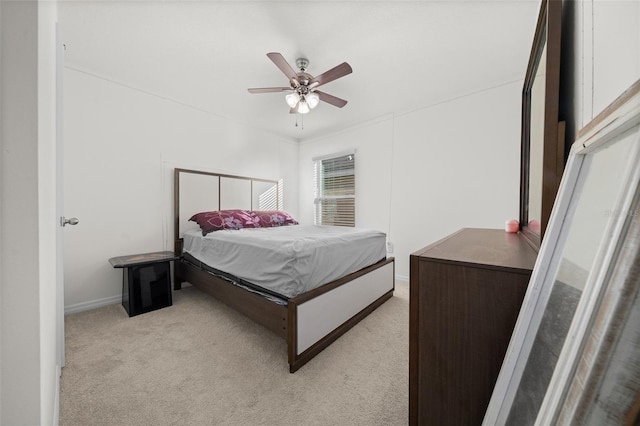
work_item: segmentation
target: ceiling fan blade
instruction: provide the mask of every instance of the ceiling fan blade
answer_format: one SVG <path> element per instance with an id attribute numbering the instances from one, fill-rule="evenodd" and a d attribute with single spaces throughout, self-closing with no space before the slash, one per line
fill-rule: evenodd
<path id="1" fill-rule="evenodd" d="M 350 65 L 346 62 L 343 63 L 315 77 L 309 82 L 309 86 L 313 87 L 317 87 L 335 80 L 351 73 L 352 69 Z"/>
<path id="2" fill-rule="evenodd" d="M 271 52 L 266 54 L 282 72 L 291 80 L 297 80 L 297 74 L 293 68 L 289 64 L 280 53 L 275 52 Z"/>
<path id="3" fill-rule="evenodd" d="M 318 94 L 319 98 L 323 101 L 333 105 L 340 108 L 344 107 L 347 103 L 347 101 L 343 99 L 334 96 L 320 91 L 315 91 L 314 93 Z"/>
<path id="4" fill-rule="evenodd" d="M 270 88 L 249 88 L 248 91 L 253 94 L 267 93 L 278 92 L 288 91 L 292 89 L 289 87 L 272 87 Z"/>

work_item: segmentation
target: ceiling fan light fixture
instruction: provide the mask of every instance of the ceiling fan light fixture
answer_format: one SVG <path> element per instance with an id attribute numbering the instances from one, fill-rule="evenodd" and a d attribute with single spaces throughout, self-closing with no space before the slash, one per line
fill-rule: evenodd
<path id="1" fill-rule="evenodd" d="M 301 99 L 298 105 L 298 113 L 305 114 L 309 112 L 310 111 L 309 104 L 303 99 Z"/>
<path id="2" fill-rule="evenodd" d="M 320 98 L 319 100 L 319 96 L 317 93 L 311 92 L 312 93 L 308 93 L 305 97 L 305 99 L 308 104 L 309 108 L 313 109 L 314 108 L 318 105 Z"/>
<path id="3" fill-rule="evenodd" d="M 290 108 L 294 108 L 299 101 L 299 97 L 297 93 L 293 92 L 288 94 L 285 96 L 285 99 Z"/>

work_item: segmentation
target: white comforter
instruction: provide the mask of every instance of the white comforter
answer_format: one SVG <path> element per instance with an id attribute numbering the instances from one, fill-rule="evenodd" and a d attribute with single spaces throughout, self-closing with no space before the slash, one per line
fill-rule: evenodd
<path id="1" fill-rule="evenodd" d="M 386 235 L 382 232 L 367 229 L 330 226 L 299 225 L 277 227 L 218 231 L 210 233 L 203 237 L 199 229 L 187 231 L 184 236 L 184 251 L 209 266 L 275 292 L 285 297 L 290 298 L 368 266 L 386 257 Z"/>

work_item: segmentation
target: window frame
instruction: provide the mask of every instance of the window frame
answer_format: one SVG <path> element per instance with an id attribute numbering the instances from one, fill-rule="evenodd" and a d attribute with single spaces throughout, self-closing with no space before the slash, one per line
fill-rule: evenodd
<path id="1" fill-rule="evenodd" d="M 314 196 L 314 225 L 326 225 L 355 227 L 356 179 L 355 151 L 346 151 L 313 158 Z M 328 205 L 334 205 L 336 213 L 331 216 L 332 220 L 327 218 Z M 351 162 L 352 168 L 344 167 L 347 161 Z M 331 176 L 326 176 L 327 168 L 330 168 Z M 344 178 L 352 175 L 352 180 Z M 334 182 L 326 182 L 330 177 Z"/>

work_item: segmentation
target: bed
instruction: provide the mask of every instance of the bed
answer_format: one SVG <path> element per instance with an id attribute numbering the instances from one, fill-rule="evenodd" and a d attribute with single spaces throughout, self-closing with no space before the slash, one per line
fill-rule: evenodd
<path id="1" fill-rule="evenodd" d="M 293 220 L 278 227 L 262 222 L 254 228 L 242 217 L 248 228 L 213 231 L 204 227 L 197 214 L 237 211 L 252 215 L 256 223 L 260 220 L 253 212 L 282 212 L 282 182 L 194 170 L 175 168 L 174 173 L 174 227 L 175 253 L 181 258 L 174 263 L 174 289 L 179 290 L 186 281 L 267 328 L 286 340 L 289 369 L 292 374 L 392 296 L 394 289 L 394 259 L 385 257 L 385 235 L 376 231 L 353 228 L 301 225 Z"/>

